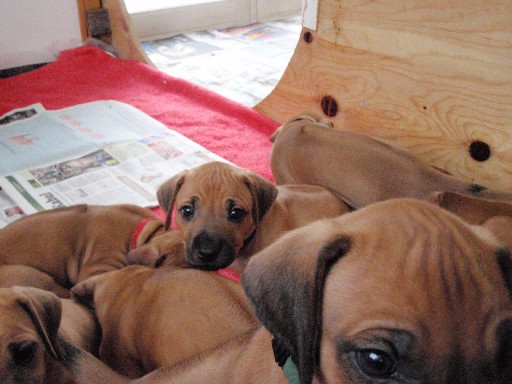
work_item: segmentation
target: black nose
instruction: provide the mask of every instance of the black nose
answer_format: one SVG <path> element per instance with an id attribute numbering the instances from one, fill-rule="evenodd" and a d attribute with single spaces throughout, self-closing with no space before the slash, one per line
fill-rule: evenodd
<path id="1" fill-rule="evenodd" d="M 211 262 L 217 259 L 222 250 L 224 243 L 222 239 L 217 236 L 206 233 L 202 233 L 194 238 L 193 243 L 193 249 L 195 250 L 201 261 L 206 262 Z"/>

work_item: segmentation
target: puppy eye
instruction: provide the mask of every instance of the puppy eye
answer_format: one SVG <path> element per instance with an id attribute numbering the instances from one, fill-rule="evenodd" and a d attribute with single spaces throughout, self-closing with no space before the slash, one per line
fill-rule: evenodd
<path id="1" fill-rule="evenodd" d="M 183 218 L 183 219 L 188 220 L 192 219 L 194 215 L 195 211 L 194 207 L 190 205 L 185 205 L 180 208 L 180 212 Z"/>
<path id="2" fill-rule="evenodd" d="M 25 342 L 14 342 L 9 344 L 8 348 L 11 354 L 13 361 L 18 365 L 25 366 L 29 365 L 33 361 L 37 351 L 38 346 L 35 341 L 27 341 Z"/>
<path id="3" fill-rule="evenodd" d="M 364 374 L 373 378 L 383 379 L 391 377 L 396 372 L 396 361 L 394 357 L 387 353 L 379 350 L 369 349 L 356 351 L 356 363 Z"/>
<path id="4" fill-rule="evenodd" d="M 235 207 L 235 208 L 230 209 L 228 213 L 228 217 L 230 221 L 239 221 L 244 217 L 246 216 L 247 212 L 244 210 L 240 208 Z"/>

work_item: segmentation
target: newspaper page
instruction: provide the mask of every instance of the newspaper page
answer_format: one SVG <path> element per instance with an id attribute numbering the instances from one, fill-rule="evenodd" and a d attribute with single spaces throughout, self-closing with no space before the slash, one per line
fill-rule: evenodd
<path id="1" fill-rule="evenodd" d="M 14 202 L 18 209 L 27 214 L 58 207 L 85 203 L 104 205 L 125 203 L 151 207 L 157 205 L 156 190 L 164 181 L 183 170 L 212 161 L 227 161 L 182 135 L 174 131 L 132 106 L 116 101 L 97 101 L 54 111 L 47 110 L 40 104 L 12 111 L 0 117 L 0 187 Z"/>

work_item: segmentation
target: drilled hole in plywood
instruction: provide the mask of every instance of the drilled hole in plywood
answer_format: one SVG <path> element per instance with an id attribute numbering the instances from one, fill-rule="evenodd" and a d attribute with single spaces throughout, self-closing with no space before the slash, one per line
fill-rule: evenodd
<path id="1" fill-rule="evenodd" d="M 321 106 L 322 110 L 326 116 L 331 117 L 333 117 L 337 115 L 338 111 L 338 106 L 336 100 L 331 96 L 324 96 L 321 101 Z"/>
<path id="2" fill-rule="evenodd" d="M 313 40 L 313 36 L 311 32 L 307 31 L 306 31 L 303 36 L 304 41 L 307 43 L 311 43 Z"/>
<path id="3" fill-rule="evenodd" d="M 481 162 L 488 160 L 491 155 L 491 150 L 488 144 L 482 141 L 475 141 L 470 144 L 469 149 L 470 156 L 475 160 Z"/>

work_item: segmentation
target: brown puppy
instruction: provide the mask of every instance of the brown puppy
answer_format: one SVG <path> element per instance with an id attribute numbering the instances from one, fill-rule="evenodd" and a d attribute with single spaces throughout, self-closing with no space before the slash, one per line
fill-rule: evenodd
<path id="1" fill-rule="evenodd" d="M 158 370 L 138 380 L 130 381 L 115 374 L 92 357 L 56 339 L 62 359 L 84 383 L 135 383 L 139 384 L 228 383 L 232 384 L 287 383 L 284 374 L 274 361 L 273 344 L 279 363 L 285 362 L 286 372 L 292 374 L 295 363 L 302 384 L 411 384 L 509 384 L 512 380 L 512 254 L 500 245 L 487 229 L 470 225 L 458 217 L 430 203 L 412 199 L 391 199 L 333 219 L 321 220 L 288 233 L 253 257 L 243 275 L 243 285 L 265 327 L 238 337 L 220 347 L 180 365 Z"/>
<path id="2" fill-rule="evenodd" d="M 432 193 L 430 201 L 456 214 L 471 224 L 479 224 L 491 230 L 496 236 L 501 241 L 512 250 L 512 203 L 468 196 L 452 192 L 445 192 Z"/>
<path id="3" fill-rule="evenodd" d="M 178 269 L 171 267 L 150 268 L 143 266 L 131 266 L 118 270 L 95 276 L 76 285 L 72 290 L 74 297 L 81 302 L 94 308 L 102 330 L 102 339 L 98 356 L 117 371 L 131 377 L 137 377 L 164 366 L 169 366 L 218 345 L 227 340 L 256 326 L 257 322 L 249 303 L 240 284 L 216 273 L 187 269 Z"/>
<path id="4" fill-rule="evenodd" d="M 171 232 L 164 231 L 162 222 L 151 210 L 131 205 L 96 206 L 92 205 L 78 205 L 70 207 L 59 208 L 30 215 L 12 223 L 0 230 L 0 264 L 21 265 L 32 267 L 50 276 L 62 287 L 67 288 L 93 275 L 123 267 L 131 263 L 145 263 L 153 265 L 168 256 L 170 263 L 183 265 L 185 261 L 181 246 L 181 235 Z"/>
<path id="5" fill-rule="evenodd" d="M 452 191 L 475 196 L 512 201 L 512 193 L 488 189 L 480 185 L 467 182 L 446 174 L 423 162 L 409 151 L 359 134 L 338 130 L 309 114 L 301 114 L 280 127 L 272 137 L 274 141 L 270 158 L 270 165 L 277 184 L 311 184 L 323 186 L 336 194 L 352 207 L 356 209 L 375 202 L 392 198 L 407 197 L 426 199 L 433 191 Z"/>
<path id="6" fill-rule="evenodd" d="M 0 288 L 0 383 L 13 384 L 70 384 L 75 382 L 69 372 L 56 360 L 51 357 L 55 354 L 48 340 L 56 336 L 57 332 L 64 338 L 94 354 L 97 352 L 100 335 L 99 327 L 92 312 L 86 308 L 70 300 L 60 300 L 52 293 L 33 288 L 21 287 L 14 287 L 7 289 Z"/>
<path id="7" fill-rule="evenodd" d="M 271 243 L 285 232 L 310 223 L 314 220 L 336 216 L 348 212 L 349 207 L 323 187 L 307 185 L 282 186 L 277 187 L 269 181 L 251 171 L 222 162 L 212 162 L 180 173 L 161 185 L 157 193 L 159 203 L 170 219 L 174 205 L 176 208 L 176 224 L 183 234 L 187 245 L 186 252 L 189 264 L 200 269 L 212 270 L 226 267 L 236 261 L 231 267 L 239 273 L 243 270 L 250 256 Z"/>

